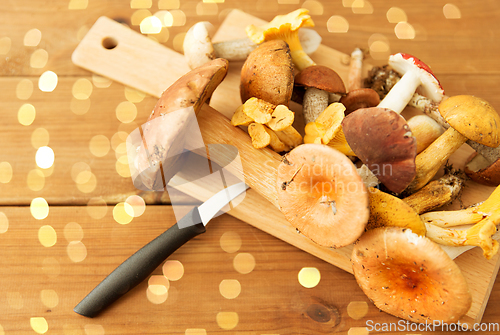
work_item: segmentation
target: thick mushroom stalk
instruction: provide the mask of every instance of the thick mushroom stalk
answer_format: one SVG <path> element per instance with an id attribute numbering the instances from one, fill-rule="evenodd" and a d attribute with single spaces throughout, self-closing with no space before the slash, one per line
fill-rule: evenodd
<path id="1" fill-rule="evenodd" d="M 285 15 L 278 15 L 269 23 L 259 27 L 252 25 L 247 26 L 246 31 L 248 36 L 254 43 L 259 44 L 267 40 L 280 39 L 286 42 L 289 46 L 293 62 L 298 69 L 302 70 L 309 66 L 315 65 L 315 62 L 307 55 L 302 46 L 299 37 L 298 30 L 302 27 L 313 27 L 314 23 L 310 16 L 307 9 L 302 8 Z"/>
<path id="2" fill-rule="evenodd" d="M 488 146 L 495 147 L 500 144 L 500 130 L 497 123 L 498 115 L 491 105 L 484 100 L 471 96 L 454 96 L 441 102 L 439 106 L 439 110 L 442 115 L 447 121 L 451 127 L 447 130 L 427 148 L 417 156 L 415 161 L 417 172 L 415 178 L 408 187 L 407 191 L 411 193 L 421 188 L 431 180 L 440 168 L 456 150 L 458 150 L 469 138 Z"/>
<path id="3" fill-rule="evenodd" d="M 351 91 L 356 90 L 362 88 L 362 72 L 364 53 L 360 48 L 356 48 L 351 54 L 350 64 L 348 78 L 348 90 Z"/>
<path id="4" fill-rule="evenodd" d="M 303 100 L 303 113 L 305 124 L 316 121 L 318 117 L 329 105 L 329 96 L 331 92 L 340 95 L 346 94 L 345 86 L 340 76 L 333 70 L 328 67 L 319 65 L 316 65 L 308 67 L 297 74 L 294 79 L 294 83 L 296 87 L 305 87 L 305 92 Z"/>
<path id="5" fill-rule="evenodd" d="M 418 87 L 424 91 L 424 95 L 428 96 L 432 100 L 436 102 L 441 101 L 444 95 L 444 91 L 441 86 L 438 80 L 427 65 L 415 57 L 408 54 L 400 53 L 389 56 L 388 63 L 394 70 L 402 75 L 401 79 L 396 83 L 380 103 L 377 107 L 387 108 L 391 109 L 400 114 L 411 99 Z"/>
<path id="6" fill-rule="evenodd" d="M 463 209 L 454 211 L 435 211 L 426 213 L 421 215 L 421 218 L 425 223 L 444 228 L 454 227 L 457 226 L 477 223 L 486 217 L 490 216 L 497 212 L 500 212 L 500 187 L 499 185 L 485 201 L 477 205 Z"/>
<path id="7" fill-rule="evenodd" d="M 190 68 L 195 68 L 215 58 L 223 58 L 229 61 L 244 61 L 248 56 L 258 45 L 247 37 L 243 38 L 213 43 L 211 39 L 215 28 L 210 22 L 204 21 L 197 23 L 190 28 L 186 34 L 183 45 L 184 54 Z M 299 30 L 298 36 L 305 53 L 310 54 L 317 50 L 322 40 L 320 35 L 313 29 L 304 28 Z"/>

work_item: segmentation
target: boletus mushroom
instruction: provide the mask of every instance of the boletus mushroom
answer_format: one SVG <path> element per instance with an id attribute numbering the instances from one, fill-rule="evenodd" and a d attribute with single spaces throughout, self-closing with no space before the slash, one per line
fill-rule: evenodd
<path id="1" fill-rule="evenodd" d="M 385 227 L 371 230 L 362 235 L 354 246 L 351 258 L 355 277 L 358 284 L 371 301 L 381 310 L 398 317 L 414 322 L 423 323 L 437 321 L 444 323 L 455 323 L 471 308 L 472 298 L 466 281 L 458 266 L 446 253 L 441 247 L 424 236 L 420 236 L 407 229 L 392 227 Z"/>
<path id="2" fill-rule="evenodd" d="M 298 231 L 318 244 L 324 246 L 338 248 L 353 243 L 364 231 L 369 215 L 369 204 L 367 190 L 356 170 L 354 164 L 343 154 L 329 146 L 318 144 L 304 144 L 295 148 L 285 155 L 278 168 L 277 178 L 278 202 L 281 210 L 287 219 Z"/>
<path id="3" fill-rule="evenodd" d="M 249 55 L 243 65 L 241 70 L 240 89 L 240 95 L 243 103 L 253 97 L 261 99 L 275 105 L 283 105 L 288 107 L 292 95 L 294 79 L 293 65 L 288 45 L 283 40 L 272 40 L 261 44 L 253 51 Z"/>

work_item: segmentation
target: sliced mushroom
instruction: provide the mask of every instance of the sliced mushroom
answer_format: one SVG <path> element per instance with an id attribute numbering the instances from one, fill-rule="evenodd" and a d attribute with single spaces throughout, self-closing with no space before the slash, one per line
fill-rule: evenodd
<path id="1" fill-rule="evenodd" d="M 301 233 L 319 245 L 337 248 L 350 244 L 356 240 L 364 231 L 369 215 L 367 190 L 358 174 L 354 165 L 347 157 L 338 151 L 325 145 L 315 144 L 302 144 L 288 153 L 278 167 L 277 185 L 279 206 L 282 212 L 290 223 Z"/>
<path id="2" fill-rule="evenodd" d="M 351 258 L 355 277 L 362 290 L 379 309 L 395 316 L 414 322 L 423 323 L 437 321 L 444 323 L 450 323 L 457 322 L 471 308 L 472 298 L 466 281 L 458 266 L 438 245 L 427 238 L 416 234 L 407 229 L 391 227 L 373 229 L 367 232 L 355 243 Z"/>

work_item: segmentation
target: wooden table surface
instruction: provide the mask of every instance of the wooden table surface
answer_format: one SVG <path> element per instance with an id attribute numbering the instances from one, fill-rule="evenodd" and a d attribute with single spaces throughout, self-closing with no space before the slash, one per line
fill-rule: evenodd
<path id="1" fill-rule="evenodd" d="M 377 331 L 372 325 L 395 325 L 400 320 L 378 310 L 361 291 L 352 275 L 226 214 L 214 220 L 207 231 L 177 251 L 152 276 L 96 318 L 89 319 L 73 313 L 73 307 L 111 271 L 131 254 L 174 223 L 175 219 L 167 194 L 140 193 L 131 183 L 124 148 L 125 136 L 146 120 L 156 102 L 155 98 L 94 75 L 72 64 L 71 54 L 98 17 L 104 15 L 122 22 L 139 32 L 141 20 L 153 14 L 167 22 L 160 34 L 148 35 L 180 53 L 184 34 L 191 25 L 200 20 L 210 21 L 217 27 L 231 9 L 237 8 L 265 20 L 300 7 L 308 8 L 324 44 L 348 54 L 356 47 L 366 48 L 371 64 L 385 64 L 388 54 L 401 51 L 416 55 L 430 65 L 449 95 L 472 94 L 485 98 L 499 111 L 500 53 L 500 4 L 494 0 L 445 2 L 428 0 L 412 1 L 353 0 L 317 1 L 313 0 L 197 1 L 171 0 L 11 0 L 0 2 L 0 241 L 0 334 L 251 334 L 412 334 L 449 333 L 438 327 L 433 332 L 402 322 L 397 329 Z M 482 334 L 499 334 L 500 281 L 493 286 L 482 320 Z M 132 203 L 134 218 L 124 210 Z M 51 88 L 50 75 L 58 79 Z"/>

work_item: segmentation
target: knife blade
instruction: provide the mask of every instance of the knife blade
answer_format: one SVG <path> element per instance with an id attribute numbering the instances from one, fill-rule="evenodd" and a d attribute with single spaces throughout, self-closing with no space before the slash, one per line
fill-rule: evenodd
<path id="1" fill-rule="evenodd" d="M 74 308 L 75 313 L 92 318 L 140 283 L 150 275 L 166 258 L 183 245 L 193 238 L 206 231 L 205 226 L 218 212 L 245 191 L 248 187 L 243 181 L 223 189 L 199 206 L 194 208 L 163 233 L 136 252 L 120 265 L 99 284 Z"/>

